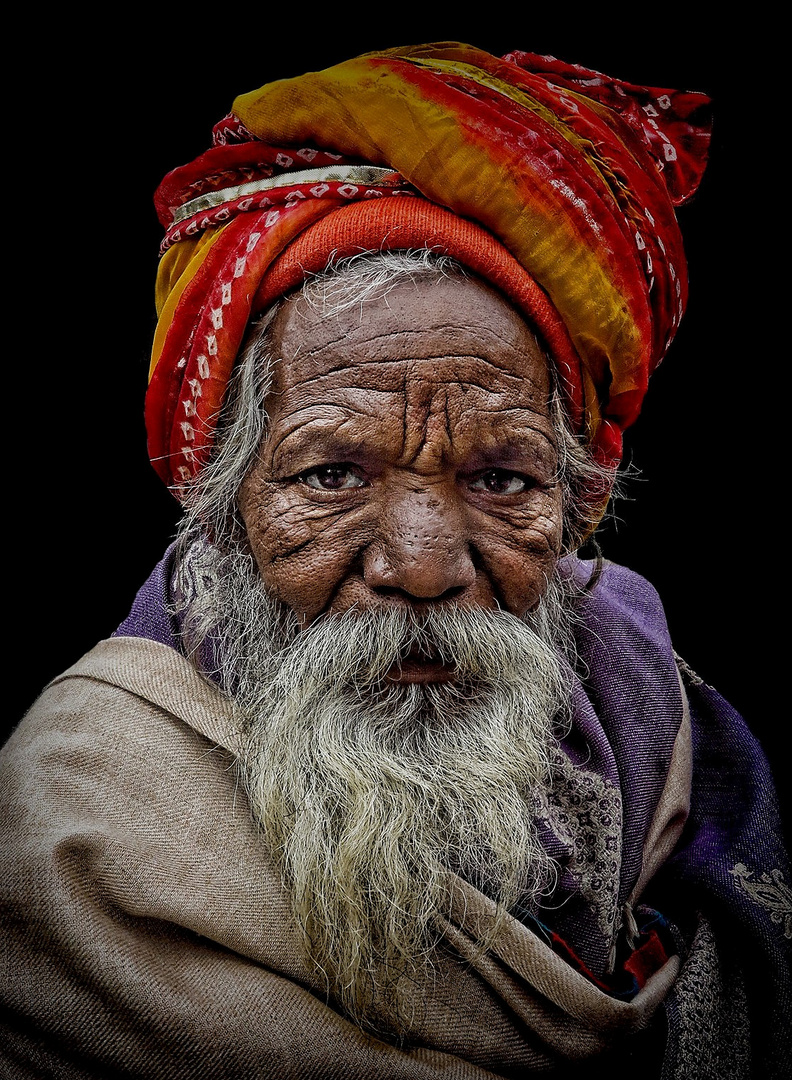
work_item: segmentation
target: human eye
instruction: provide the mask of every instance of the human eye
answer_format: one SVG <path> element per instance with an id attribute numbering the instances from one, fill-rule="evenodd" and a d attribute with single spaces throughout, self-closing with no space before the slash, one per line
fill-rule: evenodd
<path id="1" fill-rule="evenodd" d="M 343 491 L 366 486 L 366 481 L 356 466 L 348 463 L 334 463 L 313 468 L 302 473 L 297 477 L 298 481 L 315 490 L 328 491 Z"/>
<path id="2" fill-rule="evenodd" d="M 480 473 L 471 479 L 470 488 L 475 491 L 483 492 L 494 495 L 511 495 L 523 493 L 536 486 L 536 481 L 524 474 L 501 468 L 491 468 Z"/>

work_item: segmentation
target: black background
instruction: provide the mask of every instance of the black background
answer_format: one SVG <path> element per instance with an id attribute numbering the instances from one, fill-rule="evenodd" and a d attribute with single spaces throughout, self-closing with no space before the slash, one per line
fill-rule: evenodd
<path id="1" fill-rule="evenodd" d="M 153 287 L 160 234 L 151 196 L 162 175 L 208 148 L 211 126 L 228 111 L 235 96 L 273 79 L 328 65 L 368 49 L 433 40 L 465 40 L 499 54 L 513 48 L 548 53 L 642 84 L 708 91 L 714 99 L 715 129 L 710 164 L 698 194 L 679 214 L 690 265 L 691 293 L 687 316 L 666 360 L 653 379 L 642 417 L 628 438 L 628 458 L 641 473 L 601 538 L 605 554 L 649 577 L 663 597 L 676 649 L 740 710 L 769 751 L 786 808 L 791 802 L 780 768 L 788 711 L 776 691 L 784 666 L 778 637 L 787 619 L 770 614 L 782 604 L 778 522 L 782 501 L 775 435 L 782 421 L 779 329 L 773 317 L 773 256 L 781 226 L 773 224 L 783 185 L 769 125 L 778 91 L 768 75 L 773 28 L 670 22 L 662 12 L 580 18 L 558 4 L 558 13 L 512 19 L 417 14 L 392 7 L 290 7 L 279 14 L 223 10 L 202 21 L 194 13 L 160 11 L 156 21 L 119 15 L 110 23 L 49 22 L 18 42 L 25 73 L 5 105 L 11 184 L 6 204 L 5 373 L 8 580 L 10 584 L 8 674 L 11 702 L 6 728 L 10 730 L 44 684 L 117 626 L 172 535 L 179 511 L 147 463 L 142 408 L 154 316 Z"/>

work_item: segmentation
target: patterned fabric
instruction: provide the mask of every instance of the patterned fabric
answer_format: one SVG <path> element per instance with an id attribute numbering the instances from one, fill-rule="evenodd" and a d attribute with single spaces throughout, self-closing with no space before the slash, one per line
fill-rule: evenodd
<path id="1" fill-rule="evenodd" d="M 693 897 L 711 923 L 710 932 L 696 930 L 712 959 L 689 965 L 666 1009 L 675 1038 L 671 1043 L 681 1074 L 715 1078 L 753 1076 L 786 1078 L 792 1075 L 792 902 L 789 860 L 777 804 L 773 777 L 760 745 L 728 702 L 692 672 L 683 670 L 693 723 L 693 796 L 684 841 L 668 862 L 656 882 L 655 903 L 681 926 L 691 921 L 684 911 L 686 898 Z M 742 996 L 747 996 L 757 1056 L 764 1064 L 749 1074 L 734 1047 L 744 1023 Z M 728 1003 L 728 1015 L 716 1025 L 710 1018 L 719 1001 Z M 677 1012 L 688 1020 L 678 1027 Z M 707 944 L 714 934 L 717 949 Z"/>
<path id="2" fill-rule="evenodd" d="M 601 461 L 613 466 L 620 458 L 622 430 L 636 419 L 651 373 L 677 330 L 688 294 L 685 261 L 674 209 L 694 192 L 703 171 L 709 138 L 708 99 L 702 95 L 635 86 L 548 58 L 518 51 L 500 59 L 467 45 L 448 43 L 372 53 L 322 71 L 267 85 L 234 101 L 233 112 L 214 129 L 214 146 L 194 162 L 169 174 L 158 191 L 157 208 L 166 233 L 157 289 L 158 316 L 147 405 L 150 457 L 164 481 L 176 487 L 196 474 L 211 448 L 215 421 L 249 318 L 301 279 L 305 261 L 289 260 L 289 247 L 303 233 L 302 258 L 323 265 L 330 253 L 427 243 L 449 251 L 503 290 L 533 320 L 559 367 L 573 420 L 587 434 Z"/>

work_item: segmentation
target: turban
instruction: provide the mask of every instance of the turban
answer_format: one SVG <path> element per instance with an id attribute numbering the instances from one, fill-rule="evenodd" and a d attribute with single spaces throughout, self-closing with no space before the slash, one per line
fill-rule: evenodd
<path id="1" fill-rule="evenodd" d="M 633 85 L 548 57 L 518 51 L 500 58 L 461 43 L 442 43 L 372 52 L 321 71 L 269 83 L 234 100 L 231 113 L 214 127 L 212 147 L 193 162 L 169 173 L 157 191 L 156 206 L 165 234 L 157 282 L 158 317 L 146 405 L 150 457 L 159 474 L 177 493 L 209 458 L 226 387 L 250 320 L 333 258 L 368 250 L 428 247 L 450 254 L 501 291 L 532 325 L 557 368 L 571 422 L 602 464 L 614 469 L 621 458 L 622 433 L 638 416 L 648 381 L 677 330 L 687 299 L 686 263 L 675 209 L 695 192 L 705 165 L 709 139 L 709 99 L 701 94 Z"/>

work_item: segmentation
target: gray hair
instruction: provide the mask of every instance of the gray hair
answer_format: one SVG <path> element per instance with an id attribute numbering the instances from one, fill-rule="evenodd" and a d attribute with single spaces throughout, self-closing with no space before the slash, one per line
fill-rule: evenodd
<path id="1" fill-rule="evenodd" d="M 194 481 L 179 492 L 186 510 L 180 534 L 190 540 L 202 534 L 224 549 L 238 546 L 246 534 L 237 510 L 237 498 L 240 485 L 254 463 L 267 427 L 265 401 L 271 387 L 274 358 L 271 347 L 270 327 L 283 301 L 278 301 L 251 325 L 247 341 L 231 379 L 219 419 L 213 456 Z M 322 273 L 307 277 L 300 295 L 326 318 L 387 295 L 394 287 L 408 280 L 425 287 L 446 277 L 470 275 L 464 266 L 450 257 L 427 248 L 407 250 L 368 252 L 331 262 Z M 614 473 L 596 462 L 584 438 L 572 432 L 556 367 L 548 357 L 551 386 L 550 410 L 556 434 L 559 463 L 558 480 L 563 489 L 564 551 L 574 551 L 595 530 L 613 486 Z"/>

